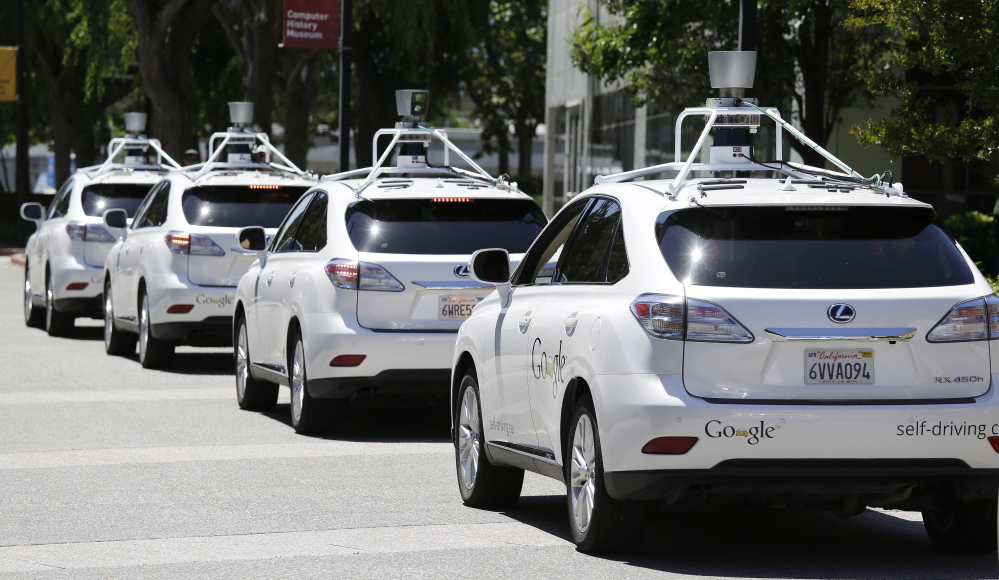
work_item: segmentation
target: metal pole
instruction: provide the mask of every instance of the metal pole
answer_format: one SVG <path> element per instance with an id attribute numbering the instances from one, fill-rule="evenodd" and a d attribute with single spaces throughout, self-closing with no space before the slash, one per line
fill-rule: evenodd
<path id="1" fill-rule="evenodd" d="M 27 120 L 27 105 L 25 95 L 25 76 L 26 57 L 25 53 L 24 0 L 18 0 L 17 17 L 18 48 L 16 57 L 17 77 L 17 111 L 16 134 L 16 188 L 19 204 L 25 202 L 30 188 L 29 161 L 28 156 L 29 150 Z"/>
<path id="2" fill-rule="evenodd" d="M 740 5 L 739 22 L 740 20 L 738 43 L 738 50 L 743 51 L 756 51 L 757 29 L 757 0 L 741 0 Z"/>
<path id="3" fill-rule="evenodd" d="M 340 70 L 339 99 L 339 121 L 338 125 L 339 137 L 339 172 L 349 171 L 350 153 L 350 122 L 352 42 L 352 0 L 340 0 L 341 12 L 340 27 Z"/>

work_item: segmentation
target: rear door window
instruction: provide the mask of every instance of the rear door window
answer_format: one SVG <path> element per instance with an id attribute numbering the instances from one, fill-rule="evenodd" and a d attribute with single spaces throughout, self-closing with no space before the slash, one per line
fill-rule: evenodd
<path id="1" fill-rule="evenodd" d="M 621 218 L 620 206 L 612 200 L 600 198 L 596 201 L 576 229 L 570 245 L 560 261 L 558 281 L 562 283 L 602 283 L 607 281 L 607 266 Z"/>
<path id="2" fill-rule="evenodd" d="M 164 181 L 157 185 L 148 195 L 147 200 L 142 203 L 133 222 L 132 228 L 135 229 L 158 226 L 165 222 L 167 205 L 170 188 L 170 182 Z"/>
<path id="3" fill-rule="evenodd" d="M 296 234 L 305 212 L 309 205 L 310 200 L 313 196 L 310 195 L 302 199 L 288 214 L 275 237 L 271 251 L 276 253 L 280 253 L 297 251 L 299 248 L 295 239 Z"/>
<path id="4" fill-rule="evenodd" d="M 47 219 L 60 217 L 64 217 L 68 212 L 70 201 L 70 195 L 73 188 L 73 180 L 69 178 L 63 185 L 56 194 L 48 214 Z"/>
<path id="5" fill-rule="evenodd" d="M 315 251 L 325 246 L 326 240 L 326 219 L 328 200 L 326 193 L 320 191 L 314 197 L 304 215 L 295 235 L 296 244 L 301 251 Z M 320 230 L 322 231 L 322 242 L 320 246 L 319 242 Z"/>
<path id="6" fill-rule="evenodd" d="M 260 186 L 234 185 L 232 186 L 202 186 L 189 188 L 182 196 L 182 206 L 185 217 L 189 224 L 196 226 L 228 227 L 239 228 L 250 226 L 258 226 L 266 228 L 277 228 L 292 207 L 309 188 L 300 186 Z"/>
<path id="7" fill-rule="evenodd" d="M 137 184 L 116 183 L 112 184 L 94 184 L 87 186 L 83 189 L 81 199 L 84 211 L 87 216 L 101 216 L 107 209 L 124 209 L 129 218 L 133 218 L 139 206 L 151 188 L 151 184 Z"/>
<path id="8" fill-rule="evenodd" d="M 352 243 L 357 250 L 363 252 L 406 254 L 469 254 L 483 248 L 503 248 L 512 253 L 524 253 L 547 222 L 539 207 L 531 200 L 505 200 L 485 199 L 436 201 L 432 199 L 395 199 L 391 200 L 364 200 L 356 202 L 349 207 L 345 217 L 347 230 Z"/>
<path id="9" fill-rule="evenodd" d="M 933 287 L 971 284 L 974 280 L 972 272 L 952 239 L 934 223 L 936 213 L 928 208 L 864 207 L 778 207 L 696 208 L 664 213 L 657 222 L 660 250 L 675 276 L 684 283 L 696 285 L 759 288 L 854 289 Z"/>

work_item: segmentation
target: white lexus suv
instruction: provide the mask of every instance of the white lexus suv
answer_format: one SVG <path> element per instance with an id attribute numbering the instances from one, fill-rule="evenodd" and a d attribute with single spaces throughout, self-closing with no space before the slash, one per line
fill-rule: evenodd
<path id="1" fill-rule="evenodd" d="M 773 110 L 731 94 L 683 112 L 676 128 L 676 153 L 681 160 L 680 126 L 687 117 L 706 119 L 705 128 L 687 160 L 605 177 L 565 206 L 550 222 L 513 273 L 503 250 L 484 250 L 471 258 L 471 278 L 499 284 L 460 328 L 453 359 L 452 395 L 458 489 L 467 506 L 507 506 L 518 499 L 525 469 L 566 482 L 568 522 L 579 549 L 589 552 L 624 550 L 636 544 L 651 500 L 678 508 L 746 499 L 773 505 L 822 507 L 848 517 L 872 506 L 921 512 L 929 537 L 937 549 L 986 553 L 996 549 L 996 510 L 999 479 L 999 404 L 993 382 L 999 378 L 999 299 L 952 236 L 936 222 L 933 207 L 908 197 L 887 175 L 864 179 L 819 147 L 840 172 L 781 161 L 781 133 L 800 135 Z M 767 119 L 774 121 L 778 155 L 775 161 L 756 162 L 750 136 Z M 731 69 L 750 72 L 749 80 L 714 79 L 715 88 L 751 87 L 751 62 Z M 709 135 L 714 137 L 708 162 L 695 161 Z M 754 53 L 713 53 L 711 59 L 748 59 Z M 669 171 L 672 178 L 633 181 Z"/>
<path id="2" fill-rule="evenodd" d="M 100 165 L 77 170 L 60 188 L 46 212 L 37 202 L 25 203 L 21 209 L 21 217 L 36 224 L 36 230 L 27 241 L 23 302 L 25 323 L 30 327 L 43 327 L 52 337 L 71 334 L 77 316 L 101 318 L 105 258 L 116 239 L 103 223 L 104 211 L 121 208 L 129 220 L 149 190 L 168 170 L 180 168 L 161 148 L 159 142 L 141 135 L 145 128 L 146 113 L 125 113 L 127 136 L 110 140 L 107 160 Z M 155 162 L 149 163 L 148 154 L 156 154 Z"/>
<path id="3" fill-rule="evenodd" d="M 234 337 L 237 401 L 241 408 L 260 410 L 275 406 L 279 384 L 291 387 L 291 422 L 298 433 L 313 432 L 331 425 L 331 405 L 371 395 L 425 402 L 435 397 L 447 404 L 451 356 L 458 327 L 494 286 L 469 279 L 466 266 L 473 251 L 499 246 L 519 258 L 547 222 L 536 202 L 515 187 L 480 170 L 473 172 L 450 167 L 448 152 L 454 152 L 474 167 L 478 167 L 447 140 L 445 133 L 417 125 L 428 97 L 426 91 L 404 91 L 400 98 L 400 114 L 407 118 L 398 128 L 380 131 L 374 139 L 387 135 L 393 139 L 373 167 L 325 177 L 291 211 L 266 250 L 260 228 L 247 228 L 240 233 L 241 246 L 260 251 L 260 258 L 241 279 L 236 292 Z M 429 165 L 427 155 L 431 137 L 445 145 L 444 166 Z M 401 144 L 396 167 L 385 165 L 397 143 Z"/>
<path id="4" fill-rule="evenodd" d="M 236 234 L 245 226 L 260 226 L 271 235 L 290 209 L 316 180 L 295 166 L 268 143 L 267 136 L 245 128 L 252 120 L 252 103 L 230 103 L 234 126 L 228 133 L 215 133 L 209 142 L 209 161 L 169 173 L 143 200 L 127 230 L 124 213 L 114 209 L 104 214 L 107 226 L 122 236 L 107 255 L 104 287 L 105 349 L 110 355 L 131 355 L 138 339 L 140 364 L 147 368 L 162 368 L 171 365 L 176 345 L 198 346 L 230 346 L 235 286 L 257 255 L 237 245 Z M 252 162 L 250 149 L 253 145 L 266 147 L 264 162 Z M 218 161 L 227 152 L 228 162 Z M 271 162 L 271 154 L 283 163 Z"/>

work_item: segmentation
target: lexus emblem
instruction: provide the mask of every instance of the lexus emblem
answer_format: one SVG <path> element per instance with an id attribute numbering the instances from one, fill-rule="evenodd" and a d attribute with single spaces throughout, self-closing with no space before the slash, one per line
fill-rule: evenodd
<path id="1" fill-rule="evenodd" d="M 842 324 L 850 322 L 854 320 L 856 313 L 855 309 L 851 305 L 843 303 L 838 303 L 830 306 L 827 311 L 828 318 L 833 322 Z"/>
<path id="2" fill-rule="evenodd" d="M 470 276 L 468 266 L 466 265 L 456 265 L 453 271 L 455 276 L 459 278 L 467 278 Z"/>

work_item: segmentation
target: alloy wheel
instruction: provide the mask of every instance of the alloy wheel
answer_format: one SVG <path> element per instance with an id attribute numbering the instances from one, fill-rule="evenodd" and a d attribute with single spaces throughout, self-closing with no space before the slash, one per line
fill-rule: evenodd
<path id="1" fill-rule="evenodd" d="M 248 374 L 248 352 L 246 326 L 241 320 L 238 332 L 237 342 L 235 352 L 236 356 L 235 367 L 237 391 L 238 401 L 243 401 L 245 397 Z"/>
<path id="2" fill-rule="evenodd" d="M 304 382 L 304 348 L 300 338 L 296 343 L 291 367 L 291 409 L 293 424 L 297 425 L 301 421 L 305 387 Z"/>
<path id="3" fill-rule="evenodd" d="M 24 292 L 24 312 L 25 320 L 27 321 L 31 320 L 32 316 L 33 304 L 32 299 L 31 286 L 28 272 L 27 269 L 25 273 Z"/>
<path id="4" fill-rule="evenodd" d="M 113 308 L 110 290 L 110 286 L 105 287 L 104 304 L 104 341 L 106 349 L 110 350 L 113 330 Z"/>
<path id="5" fill-rule="evenodd" d="M 52 328 L 52 320 L 54 312 L 54 298 L 53 293 L 51 287 L 47 283 L 46 290 L 46 329 Z"/>
<path id="6" fill-rule="evenodd" d="M 571 451 L 572 455 L 570 467 L 570 488 L 573 516 L 576 527 L 579 532 L 586 532 L 591 520 L 595 495 L 596 475 L 595 446 L 593 428 L 593 423 L 588 415 L 584 414 L 579 417 L 575 430 Z"/>
<path id="7" fill-rule="evenodd" d="M 148 300 L 145 294 L 142 299 L 140 314 L 139 342 L 140 360 L 144 360 L 146 357 L 146 353 L 148 345 L 149 333 L 149 319 Z"/>
<path id="8" fill-rule="evenodd" d="M 466 388 L 462 401 L 460 412 L 458 441 L 459 457 L 462 484 L 467 490 L 471 490 L 475 484 L 479 461 L 480 449 L 480 427 L 477 397 L 474 388 Z"/>

